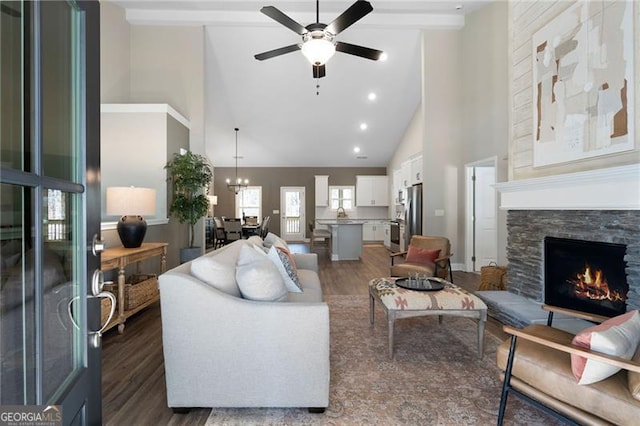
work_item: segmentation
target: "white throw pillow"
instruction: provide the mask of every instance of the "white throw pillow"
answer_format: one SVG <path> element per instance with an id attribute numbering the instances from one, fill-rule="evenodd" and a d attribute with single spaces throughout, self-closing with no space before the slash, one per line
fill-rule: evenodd
<path id="1" fill-rule="evenodd" d="M 274 246 L 286 249 L 288 252 L 289 250 L 287 243 L 284 240 L 278 237 L 277 237 L 274 242 L 273 245 Z"/>
<path id="2" fill-rule="evenodd" d="M 281 301 L 286 300 L 288 292 L 286 286 L 278 269 L 265 253 L 258 251 L 259 248 L 249 245 L 245 245 L 241 248 L 236 267 L 236 280 L 242 296 L 247 299 L 259 301 Z"/>
<path id="3" fill-rule="evenodd" d="M 269 232 L 265 238 L 263 242 L 264 246 L 268 248 L 269 248 L 274 245 L 285 248 L 285 249 L 289 250 L 288 246 L 286 242 L 278 236 L 270 232 Z"/>
<path id="4" fill-rule="evenodd" d="M 278 236 L 270 232 L 265 236 L 265 237 L 263 241 L 264 246 L 267 247 L 271 247 L 273 244 L 276 238 L 280 238 Z"/>
<path id="5" fill-rule="evenodd" d="M 303 291 L 298 276 L 294 260 L 286 250 L 275 245 L 269 248 L 268 257 L 278 269 L 289 292 L 300 293 Z"/>
<path id="6" fill-rule="evenodd" d="M 195 277 L 219 290 L 236 297 L 242 297 L 237 284 L 235 275 L 236 271 L 236 267 L 235 263 L 217 259 L 216 256 L 202 256 L 191 262 L 191 274 Z"/>
<path id="7" fill-rule="evenodd" d="M 248 243 L 253 245 L 256 246 L 263 246 L 263 241 L 261 237 L 256 235 L 252 235 L 254 236 L 250 236 L 247 240 Z"/>
<path id="8" fill-rule="evenodd" d="M 636 309 L 608 320 L 598 325 L 583 330 L 573 338 L 572 343 L 585 348 L 629 360 L 633 357 L 640 342 L 640 315 Z M 618 372 L 622 368 L 601 362 L 591 360 L 581 356 L 571 354 L 571 361 L 572 371 L 579 384 L 591 384 L 605 379 Z"/>

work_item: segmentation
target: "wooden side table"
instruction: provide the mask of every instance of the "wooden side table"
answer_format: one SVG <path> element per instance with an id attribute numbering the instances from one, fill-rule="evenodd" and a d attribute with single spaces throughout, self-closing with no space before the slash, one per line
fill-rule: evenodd
<path id="1" fill-rule="evenodd" d="M 101 255 L 101 271 L 108 271 L 118 268 L 117 291 L 117 315 L 109 324 L 106 329 L 109 329 L 118 324 L 118 332 L 123 333 L 125 327 L 125 323 L 127 318 L 159 300 L 159 294 L 154 296 L 132 309 L 128 310 L 125 309 L 125 285 L 126 281 L 125 270 L 126 266 L 130 264 L 136 264 L 138 273 L 140 272 L 140 262 L 147 259 L 159 256 L 161 261 L 160 273 L 166 272 L 166 256 L 168 243 L 143 243 L 141 247 L 135 248 L 109 248 L 103 251 Z"/>

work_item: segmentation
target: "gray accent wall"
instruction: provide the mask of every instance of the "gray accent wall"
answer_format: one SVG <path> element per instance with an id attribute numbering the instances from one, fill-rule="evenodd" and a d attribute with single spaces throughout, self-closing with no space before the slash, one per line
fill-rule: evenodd
<path id="1" fill-rule="evenodd" d="M 329 185 L 356 185 L 356 175 L 386 175 L 386 167 L 364 167 L 360 168 L 340 167 L 238 167 L 238 177 L 250 179 L 250 186 L 262 186 L 262 200 L 263 216 L 271 216 L 270 232 L 280 235 L 280 216 L 272 214 L 273 210 L 280 210 L 280 188 L 286 186 L 305 186 L 306 201 L 305 206 L 307 220 L 315 220 L 315 175 L 329 175 Z M 235 167 L 216 167 L 214 173 L 214 194 L 218 196 L 218 202 L 214 209 L 214 216 L 235 217 L 235 193 L 228 190 L 225 182 L 226 178 L 235 179 Z"/>

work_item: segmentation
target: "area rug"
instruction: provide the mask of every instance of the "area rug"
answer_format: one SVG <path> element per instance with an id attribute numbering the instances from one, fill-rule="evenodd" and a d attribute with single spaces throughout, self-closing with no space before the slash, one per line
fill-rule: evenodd
<path id="1" fill-rule="evenodd" d="M 213 408 L 206 425 L 489 425 L 496 424 L 501 388 L 501 382 L 495 360 L 496 349 L 500 341 L 493 335 L 486 333 L 484 358 L 479 360 L 477 350 L 477 330 L 475 321 L 465 318 L 443 317 L 443 324 L 438 324 L 437 316 L 397 320 L 395 324 L 395 359 L 389 359 L 387 348 L 387 326 L 385 314 L 378 306 L 374 328 L 369 325 L 369 296 L 327 296 L 330 311 L 331 351 L 330 403 L 324 414 L 311 414 L 304 408 Z M 505 424 L 547 425 L 558 424 L 555 420 L 512 396 L 507 407 Z"/>

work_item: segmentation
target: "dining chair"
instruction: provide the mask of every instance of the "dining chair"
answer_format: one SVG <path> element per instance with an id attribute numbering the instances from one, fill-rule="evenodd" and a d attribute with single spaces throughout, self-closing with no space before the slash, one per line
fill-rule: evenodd
<path id="1" fill-rule="evenodd" d="M 225 235 L 223 220 L 219 217 L 213 217 L 214 231 L 214 236 L 215 240 L 214 245 L 214 249 L 216 249 L 226 245 L 227 241 L 226 240 L 226 233 Z"/>
<path id="2" fill-rule="evenodd" d="M 242 226 L 240 218 L 224 218 L 223 221 L 225 235 L 227 244 L 228 243 L 241 239 L 242 239 Z"/>

